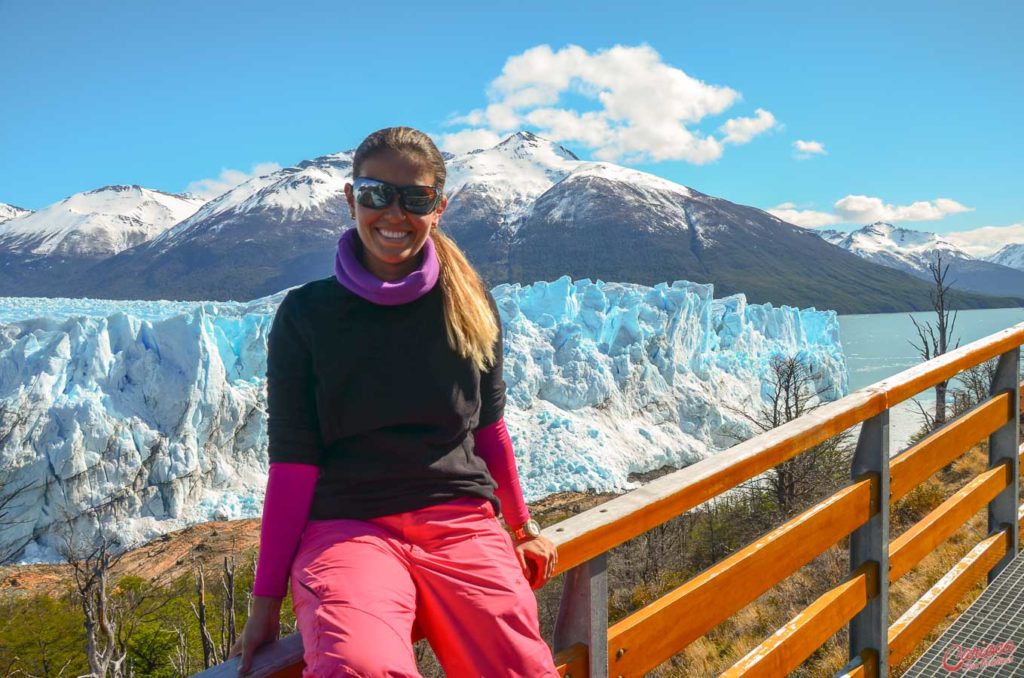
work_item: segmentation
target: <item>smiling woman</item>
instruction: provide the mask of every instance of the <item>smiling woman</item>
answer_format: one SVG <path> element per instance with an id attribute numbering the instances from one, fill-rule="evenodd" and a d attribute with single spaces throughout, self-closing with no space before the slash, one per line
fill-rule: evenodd
<path id="1" fill-rule="evenodd" d="M 356 223 L 359 237 L 365 249 L 364 263 L 369 271 L 382 280 L 392 281 L 403 277 L 416 268 L 418 255 L 447 205 L 438 188 L 434 186 L 436 172 L 406 154 L 390 149 L 385 149 L 361 162 L 358 178 L 345 188 L 346 198 Z"/>
<path id="2" fill-rule="evenodd" d="M 411 128 L 389 128 L 372 134 L 356 149 L 352 181 L 344 190 L 356 226 L 339 239 L 335 276 L 290 291 L 280 305 L 268 340 L 267 381 L 270 466 L 252 611 L 232 655 L 241 654 L 240 672 L 248 671 L 255 649 L 278 635 L 280 607 L 289 576 L 298 627 L 303 639 L 305 675 L 419 676 L 411 643 L 416 628 L 428 639 L 448 676 L 557 676 L 549 649 L 540 636 L 536 601 L 531 591 L 548 580 L 558 559 L 554 547 L 528 515 L 503 414 L 505 401 L 500 321 L 494 301 L 458 247 L 437 229 L 444 207 L 445 161 L 428 136 Z M 500 510 L 509 533 L 496 520 Z"/>

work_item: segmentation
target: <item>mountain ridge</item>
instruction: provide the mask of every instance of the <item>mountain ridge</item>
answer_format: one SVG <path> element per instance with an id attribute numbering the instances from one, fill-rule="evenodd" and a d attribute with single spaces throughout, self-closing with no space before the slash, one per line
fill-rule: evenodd
<path id="1" fill-rule="evenodd" d="M 948 282 L 953 289 L 984 294 L 1024 297 L 1024 271 L 989 259 L 978 259 L 937 233 L 897 227 L 885 222 L 874 222 L 848 234 L 832 230 L 814 231 L 827 241 L 869 261 L 901 271 L 928 282 L 933 280 L 930 266 L 941 255 L 944 269 L 948 265 Z"/>
<path id="2" fill-rule="evenodd" d="M 738 205 L 654 175 L 605 162 L 581 160 L 567 148 L 527 132 L 519 132 L 490 148 L 448 157 L 448 207 L 440 226 L 458 243 L 489 285 L 556 279 L 563 276 L 652 284 L 682 279 L 714 284 L 723 293 L 745 292 L 754 303 L 831 308 L 845 313 L 926 310 L 930 287 L 909 275 L 867 262 L 817 238 L 804 237 L 804 231 L 757 208 Z M 145 242 L 85 267 L 71 267 L 54 283 L 38 289 L 22 284 L 23 293 L 122 299 L 246 300 L 331 274 L 337 237 L 352 225 L 342 188 L 350 178 L 352 153 L 345 151 L 312 159 L 250 180 L 215 198 Z M 965 308 L 1015 305 L 1018 300 L 963 293 L 957 302 Z M 0 294 L 10 294 L 18 279 L 5 283 L 0 263 Z"/>

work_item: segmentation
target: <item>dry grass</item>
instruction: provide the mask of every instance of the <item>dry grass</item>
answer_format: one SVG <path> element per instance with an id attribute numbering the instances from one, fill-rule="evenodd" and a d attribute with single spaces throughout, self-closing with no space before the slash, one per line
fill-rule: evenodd
<path id="1" fill-rule="evenodd" d="M 649 674 L 658 678 L 716 676 L 726 670 L 829 589 L 841 583 L 848 575 L 847 545 L 844 540 L 692 644 L 679 654 Z M 981 511 L 909 573 L 890 586 L 889 606 L 891 624 L 984 537 L 987 523 L 985 511 Z M 981 447 L 974 449 L 911 492 L 893 507 L 890 538 L 894 538 L 917 522 L 987 467 L 987 452 Z M 790 675 L 802 678 L 833 676 L 847 663 L 847 631 L 845 627 Z M 890 669 L 890 676 L 899 676 L 936 640 L 943 630 L 979 596 L 984 587 L 979 583 L 965 597 L 950 616 L 919 643 L 911 657 Z M 639 586 L 632 592 L 632 603 L 646 605 L 680 584 L 679 578 L 662 574 L 658 581 Z"/>

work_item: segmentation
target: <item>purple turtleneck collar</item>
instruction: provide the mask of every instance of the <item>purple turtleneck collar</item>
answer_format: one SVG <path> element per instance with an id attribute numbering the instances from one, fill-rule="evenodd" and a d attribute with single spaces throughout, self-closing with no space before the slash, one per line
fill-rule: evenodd
<path id="1" fill-rule="evenodd" d="M 349 290 L 373 303 L 381 305 L 400 305 L 416 300 L 432 289 L 436 283 L 439 275 L 439 264 L 432 239 L 428 237 L 422 249 L 422 262 L 419 268 L 399 280 L 387 282 L 381 280 L 371 273 L 360 263 L 357 253 L 357 248 L 363 248 L 356 228 L 350 228 L 343 233 L 338 242 L 335 266 L 335 275 L 338 282 Z"/>

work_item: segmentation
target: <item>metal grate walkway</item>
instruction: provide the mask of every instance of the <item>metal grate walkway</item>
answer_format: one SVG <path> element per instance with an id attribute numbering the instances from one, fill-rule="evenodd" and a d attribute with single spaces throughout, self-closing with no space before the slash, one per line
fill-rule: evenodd
<path id="1" fill-rule="evenodd" d="M 995 678 L 1024 677 L 1024 552 L 1015 558 L 1010 564 L 983 593 L 904 674 L 904 678 Z"/>

